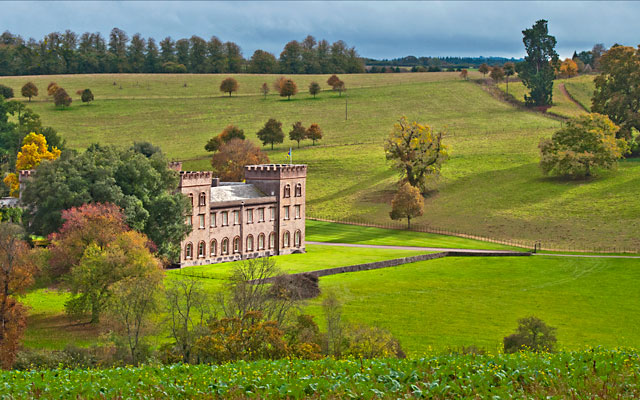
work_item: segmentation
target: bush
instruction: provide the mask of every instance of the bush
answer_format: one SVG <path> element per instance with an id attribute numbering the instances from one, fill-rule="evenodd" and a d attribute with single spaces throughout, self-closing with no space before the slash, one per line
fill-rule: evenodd
<path id="1" fill-rule="evenodd" d="M 94 96 L 91 91 L 89 88 L 85 89 L 81 92 L 81 99 L 83 103 L 88 103 L 94 100 Z"/>
<path id="2" fill-rule="evenodd" d="M 545 351 L 546 352 L 553 352 L 557 340 L 555 336 L 556 328 L 549 326 L 541 320 L 533 316 L 519 320 L 516 332 L 504 338 L 503 343 L 505 353 L 514 353 L 523 350 L 527 350 L 535 352 Z"/>
<path id="3" fill-rule="evenodd" d="M 3 85 L 0 84 L 0 96 L 4 97 L 6 99 L 13 98 L 14 96 L 14 94 L 13 89 L 7 86 Z"/>
<path id="4" fill-rule="evenodd" d="M 359 358 L 373 359 L 374 358 L 387 358 L 391 357 L 402 358 L 406 358 L 406 355 L 402 349 L 398 340 L 393 337 L 391 333 L 381 328 L 358 325 L 347 328 L 346 337 L 347 346 L 344 355 Z"/>
<path id="5" fill-rule="evenodd" d="M 271 295 L 275 297 L 279 297 L 283 296 L 289 299 L 296 300 L 310 299 L 319 296 L 320 292 L 318 281 L 318 277 L 309 273 L 300 273 L 302 274 L 288 275 L 281 275 L 276 277 L 271 287 Z"/>

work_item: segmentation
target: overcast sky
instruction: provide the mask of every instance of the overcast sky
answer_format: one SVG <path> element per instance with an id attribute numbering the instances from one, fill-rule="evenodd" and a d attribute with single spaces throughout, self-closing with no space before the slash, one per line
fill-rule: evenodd
<path id="1" fill-rule="evenodd" d="M 639 26 L 640 2 L 481 2 L 477 1 L 413 2 L 394 1 L 316 2 L 268 2 L 159 2 L 155 1 L 123 2 L 78 1 L 66 2 L 1 2 L 0 29 L 39 39 L 49 32 L 70 29 L 77 33 L 100 31 L 106 38 L 113 27 L 120 27 L 131 37 L 135 32 L 158 40 L 171 35 L 174 39 L 197 35 L 207 39 L 214 35 L 225 41 L 233 41 L 240 45 L 245 57 L 250 57 L 255 49 L 264 49 L 278 56 L 285 43 L 293 39 L 302 40 L 307 34 L 333 41 L 342 39 L 350 46 L 355 46 L 361 56 L 376 58 L 394 58 L 408 55 L 423 56 L 495 56 L 520 57 L 524 55 L 521 31 L 540 19 L 548 19 L 550 32 L 558 41 L 557 50 L 562 57 L 570 56 L 574 50 L 585 50 L 600 42 L 608 47 L 615 43 L 634 46 L 640 43 Z"/>

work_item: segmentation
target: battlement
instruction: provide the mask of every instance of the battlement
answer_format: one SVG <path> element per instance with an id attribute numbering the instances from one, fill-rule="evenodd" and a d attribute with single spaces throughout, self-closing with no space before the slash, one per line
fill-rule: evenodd
<path id="1" fill-rule="evenodd" d="M 303 164 L 263 164 L 261 165 L 251 165 L 245 166 L 245 178 L 248 180 L 294 178 L 306 178 L 307 166 Z"/>
<path id="2" fill-rule="evenodd" d="M 173 162 L 169 162 L 168 165 L 169 169 L 179 172 L 183 171 L 182 170 L 182 162 L 180 161 L 171 161 Z"/>
<path id="3" fill-rule="evenodd" d="M 206 186 L 210 187 L 212 183 L 212 171 L 180 171 L 180 188 L 186 187 L 199 186 Z"/>
<path id="4" fill-rule="evenodd" d="M 18 172 L 19 182 L 22 182 L 28 178 L 34 175 L 35 171 L 36 170 L 30 169 L 32 170 L 21 170 Z"/>

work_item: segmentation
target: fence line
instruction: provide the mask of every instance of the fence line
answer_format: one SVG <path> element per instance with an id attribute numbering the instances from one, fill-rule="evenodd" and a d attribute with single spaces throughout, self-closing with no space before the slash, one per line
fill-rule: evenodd
<path id="1" fill-rule="evenodd" d="M 363 218 L 354 216 L 343 218 L 339 218 L 324 216 L 314 214 L 306 219 L 326 222 L 337 223 L 360 226 L 428 233 L 457 237 L 504 245 L 514 247 L 535 251 L 573 252 L 578 253 L 627 253 L 636 254 L 640 253 L 640 249 L 622 246 L 595 246 L 591 248 L 575 248 L 571 246 L 567 247 L 558 246 L 552 242 L 546 242 L 539 240 L 501 239 L 468 233 L 456 230 L 445 229 L 425 224 L 412 224 L 409 230 L 403 222 L 392 222 L 382 223 L 372 222 Z"/>

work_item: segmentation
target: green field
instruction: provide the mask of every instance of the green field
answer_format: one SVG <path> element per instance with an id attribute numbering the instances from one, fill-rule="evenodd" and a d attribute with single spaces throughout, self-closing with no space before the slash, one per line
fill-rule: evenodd
<path id="1" fill-rule="evenodd" d="M 48 100 L 31 103 L 46 123 L 56 127 L 74 148 L 82 148 L 94 142 L 129 145 L 135 140 L 148 140 L 160 145 L 171 159 L 190 160 L 184 164 L 186 169 L 205 169 L 210 167 L 203 145 L 230 122 L 244 129 L 249 139 L 258 142 L 254 134 L 270 116 L 281 119 L 286 131 L 298 119 L 304 124 L 319 123 L 326 137 L 315 147 L 306 142 L 300 150 L 289 140 L 272 150 L 266 149 L 273 162 L 284 162 L 289 146 L 293 147 L 293 161 L 309 164 L 307 203 L 309 216 L 330 219 L 356 218 L 386 224 L 397 177 L 383 155 L 382 142 L 400 115 L 447 130 L 446 142 L 450 147 L 451 159 L 444 165 L 442 178 L 426 200 L 425 214 L 414 223 L 498 239 L 514 239 L 531 243 L 541 241 L 547 248 L 590 249 L 595 247 L 640 248 L 640 204 L 635 200 L 640 183 L 640 163 L 636 161 L 622 162 L 618 171 L 606 172 L 589 182 L 566 181 L 542 177 L 538 164 L 538 141 L 560 127 L 561 122 L 536 113 L 518 109 L 494 98 L 474 82 L 460 80 L 457 73 L 378 74 L 344 75 L 348 90 L 349 119 L 345 121 L 345 96 L 323 91 L 315 100 L 305 92 L 307 83 L 315 79 L 325 86 L 326 76 L 295 76 L 301 92 L 289 102 L 271 93 L 265 101 L 257 92 L 261 83 L 274 81 L 277 76 L 237 75 L 241 92 L 229 99 L 218 92 L 221 75 L 96 75 L 37 77 L 2 77 L 0 82 L 18 90 L 27 79 L 35 80 L 43 92 L 47 82 L 54 80 L 74 94 L 77 88 L 92 87 L 96 102 L 86 107 L 77 100 L 68 110 L 58 110 Z M 512 83 L 509 90 L 517 90 L 517 84 Z M 559 102 L 565 100 L 557 95 L 553 98 Z"/>
<path id="2" fill-rule="evenodd" d="M 595 89 L 595 85 L 593 81 L 594 76 L 587 75 L 583 75 L 565 81 L 565 87 L 572 97 L 586 109 L 590 110 L 592 103 L 591 99 L 592 99 Z"/>
<path id="3" fill-rule="evenodd" d="M 198 399 L 221 398 L 243 399 L 252 398 L 287 399 L 349 398 L 368 399 L 428 398 L 441 399 L 482 398 L 502 399 L 513 398 L 602 398 L 636 398 L 640 395 L 638 370 L 640 366 L 638 352 L 631 350 L 611 350 L 594 349 L 576 352 L 562 352 L 555 354 L 538 354 L 530 353 L 487 355 L 433 354 L 417 359 L 334 360 L 326 359 L 316 361 L 286 360 L 226 363 L 222 365 L 189 365 L 147 366 L 98 370 L 66 369 L 22 371 L 0 371 L 0 397 L 10 399 L 33 398 L 75 398 Z"/>

